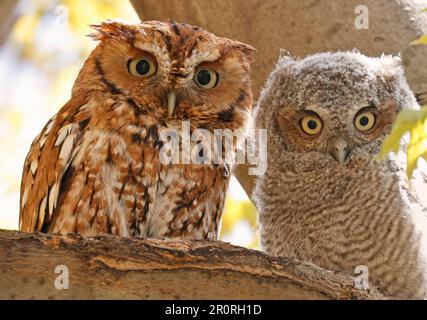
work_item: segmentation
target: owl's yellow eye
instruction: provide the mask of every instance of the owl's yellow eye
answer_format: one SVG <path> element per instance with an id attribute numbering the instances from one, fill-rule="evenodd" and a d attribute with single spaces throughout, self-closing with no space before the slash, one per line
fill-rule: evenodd
<path id="1" fill-rule="evenodd" d="M 208 89 L 214 88 L 217 84 L 219 79 L 219 75 L 213 70 L 208 68 L 200 67 L 196 72 L 194 78 L 194 80 L 200 87 Z"/>
<path id="2" fill-rule="evenodd" d="M 367 111 L 361 113 L 357 115 L 356 116 L 354 120 L 354 125 L 356 129 L 362 132 L 370 130 L 375 124 L 376 122 L 376 117 L 374 113 L 372 112 Z"/>
<path id="3" fill-rule="evenodd" d="M 144 77 L 150 76 L 154 74 L 157 70 L 157 65 L 154 59 L 148 56 L 144 57 L 130 60 L 128 64 L 128 69 L 131 74 L 135 76 Z"/>
<path id="4" fill-rule="evenodd" d="M 323 124 L 321 120 L 318 116 L 314 115 L 308 115 L 303 117 L 300 123 L 302 130 L 306 133 L 310 135 L 318 135 L 321 131 L 323 127 Z"/>

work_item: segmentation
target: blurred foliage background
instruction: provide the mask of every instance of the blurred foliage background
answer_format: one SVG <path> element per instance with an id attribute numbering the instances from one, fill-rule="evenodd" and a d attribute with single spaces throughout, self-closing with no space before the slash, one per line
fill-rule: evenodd
<path id="1" fill-rule="evenodd" d="M 129 1 L 97 0 L 21 0 L 11 13 L 14 17 L 4 42 L 0 47 L 0 87 L 1 91 L 0 100 L 0 202 L 2 206 L 0 213 L 0 229 L 17 229 L 19 213 L 19 190 L 23 164 L 32 141 L 46 123 L 68 100 L 74 80 L 85 59 L 96 44 L 86 36 L 91 31 L 88 25 L 108 19 L 120 19 L 137 23 L 139 19 Z M 259 238 L 256 226 L 256 211 L 236 179 L 232 179 L 226 203 L 221 235 L 222 240 L 251 248 L 259 248 Z"/>

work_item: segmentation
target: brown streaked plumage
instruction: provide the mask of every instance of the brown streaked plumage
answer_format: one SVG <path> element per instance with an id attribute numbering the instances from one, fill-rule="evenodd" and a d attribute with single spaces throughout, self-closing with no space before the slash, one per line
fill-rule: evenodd
<path id="1" fill-rule="evenodd" d="M 201 28 L 174 22 L 147 21 L 137 25 L 109 22 L 94 26 L 97 32 L 91 36 L 100 42 L 85 63 L 73 87 L 71 100 L 47 124 L 33 143 L 25 162 L 21 187 L 20 229 L 27 232 L 38 231 L 54 233 L 78 233 L 86 236 L 111 233 L 119 236 L 174 237 L 200 239 L 216 239 L 229 179 L 224 165 L 204 164 L 164 164 L 160 162 L 159 151 L 162 145 L 158 135 L 163 128 L 175 129 L 180 133 L 183 120 L 191 122 L 191 132 L 200 127 L 211 132 L 215 129 L 239 129 L 245 126 L 252 105 L 249 71 L 254 49 L 247 45 L 224 38 L 217 37 Z M 220 77 L 214 88 L 206 88 L 196 83 L 195 74 L 202 68 L 213 70 Z"/>
<path id="2" fill-rule="evenodd" d="M 391 155 L 383 163 L 376 159 L 385 137 L 390 131 L 397 113 L 404 109 L 419 109 L 418 104 L 406 81 L 399 58 L 388 56 L 373 58 L 354 52 L 318 53 L 300 60 L 282 56 L 270 77 L 255 109 L 256 127 L 268 129 L 268 165 L 265 175 L 258 177 L 254 193 L 260 216 L 261 241 L 264 249 L 270 254 L 297 258 L 331 270 L 345 271 L 355 276 L 357 266 L 367 266 L 369 285 L 376 286 L 386 294 L 400 298 L 426 298 L 427 283 L 427 167 L 420 162 L 411 186 L 406 176 L 404 148 L 398 155 Z M 312 121 L 310 125 L 302 119 Z"/>

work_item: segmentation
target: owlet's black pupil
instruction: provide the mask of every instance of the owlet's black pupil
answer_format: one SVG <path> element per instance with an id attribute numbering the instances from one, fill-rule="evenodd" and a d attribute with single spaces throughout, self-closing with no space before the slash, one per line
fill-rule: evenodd
<path id="1" fill-rule="evenodd" d="M 312 120 L 309 120 L 307 124 L 308 128 L 312 130 L 316 129 L 317 128 L 317 124 L 316 121 Z"/>
<path id="2" fill-rule="evenodd" d="M 148 73 L 150 69 L 150 65 L 147 60 L 142 60 L 138 62 L 136 66 L 136 70 L 140 75 L 144 75 Z"/>
<path id="3" fill-rule="evenodd" d="M 206 85 L 210 83 L 211 79 L 211 77 L 210 73 L 206 70 L 201 70 L 198 74 L 197 78 L 198 82 L 202 85 Z"/>
<path id="4" fill-rule="evenodd" d="M 365 126 L 369 123 L 369 121 L 368 117 L 364 116 L 362 117 L 361 117 L 359 121 L 360 125 Z"/>

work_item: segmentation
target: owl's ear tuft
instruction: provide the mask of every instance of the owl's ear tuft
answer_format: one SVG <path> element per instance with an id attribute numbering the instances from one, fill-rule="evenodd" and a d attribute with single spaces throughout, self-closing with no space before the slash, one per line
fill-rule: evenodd
<path id="1" fill-rule="evenodd" d="M 233 49 L 236 49 L 242 52 L 248 62 L 248 63 L 252 63 L 254 61 L 256 53 L 257 50 L 253 47 L 252 46 L 241 42 L 235 41 L 232 46 Z"/>
<path id="2" fill-rule="evenodd" d="M 106 20 L 108 21 L 97 24 L 90 25 L 96 32 L 89 34 L 88 36 L 97 41 L 101 41 L 107 39 L 113 38 L 117 38 L 125 40 L 133 40 L 135 36 L 135 30 L 129 25 L 123 22 L 110 20 Z"/>

